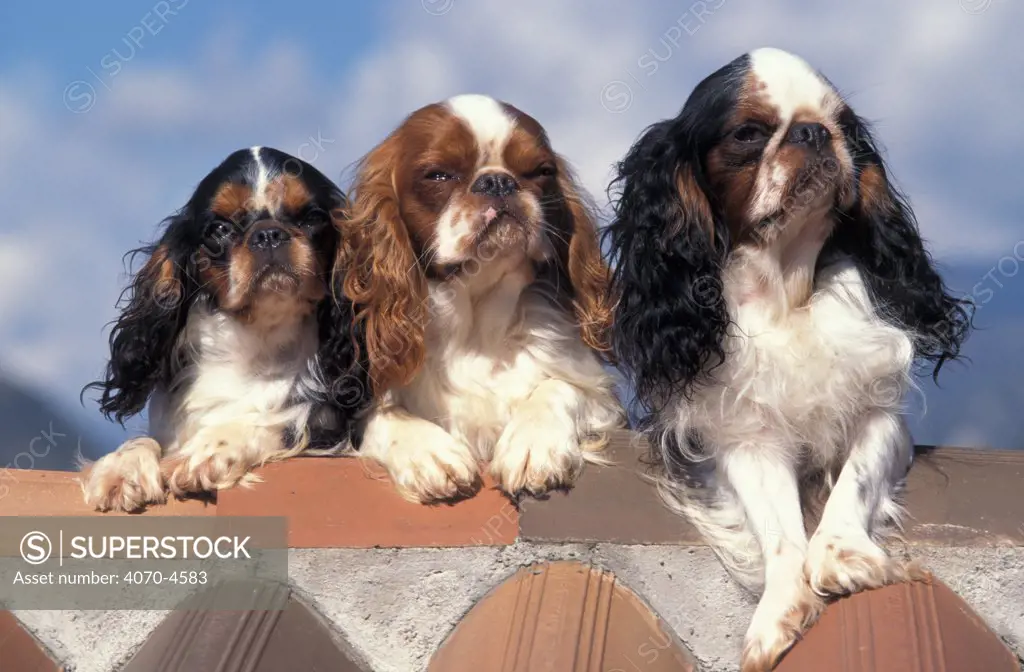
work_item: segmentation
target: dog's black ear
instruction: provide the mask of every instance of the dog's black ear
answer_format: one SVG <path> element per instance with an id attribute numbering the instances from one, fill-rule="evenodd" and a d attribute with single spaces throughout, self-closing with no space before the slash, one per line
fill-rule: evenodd
<path id="1" fill-rule="evenodd" d="M 334 446 L 350 438 L 354 423 L 368 406 L 371 396 L 365 342 L 361 326 L 355 322 L 353 304 L 341 295 L 337 297 L 328 296 L 318 305 L 319 345 L 316 364 L 324 389 L 316 395 L 331 416 L 331 421 L 325 425 L 330 430 L 318 433 L 311 426 L 310 448 L 325 448 Z"/>
<path id="2" fill-rule="evenodd" d="M 191 292 L 187 253 L 173 245 L 173 233 L 182 227 L 184 214 L 168 219 L 167 232 L 159 243 L 129 252 L 129 258 L 144 254 L 146 261 L 122 294 L 119 302 L 123 307 L 121 314 L 114 324 L 109 338 L 110 356 L 103 379 L 86 387 L 101 390 L 100 407 L 103 414 L 120 422 L 140 412 L 158 384 L 169 382 L 180 367 L 178 348 L 174 346 L 187 318 L 186 302 Z"/>
<path id="3" fill-rule="evenodd" d="M 363 323 L 355 321 L 355 307 L 341 289 L 346 270 L 337 266 L 348 256 L 338 253 L 336 248 L 328 257 L 335 266 L 327 271 L 328 294 L 317 307 L 317 316 L 319 345 L 316 359 L 317 375 L 323 389 L 313 395 L 322 405 L 320 411 L 329 415 L 329 422 L 311 424 L 309 440 L 311 448 L 331 448 L 351 438 L 355 422 L 369 405 L 372 393 L 369 378 L 369 364 Z M 348 216 L 348 203 L 339 190 L 331 213 L 334 237 L 339 248 Z"/>
<path id="4" fill-rule="evenodd" d="M 701 158 L 678 120 L 668 120 L 649 127 L 618 166 L 610 191 L 620 191 L 614 201 L 614 219 L 605 232 L 614 266 L 611 291 L 616 305 L 612 337 L 615 355 L 635 387 L 637 399 L 648 411 L 655 411 L 675 397 L 692 395 L 693 389 L 724 357 L 722 342 L 729 320 L 723 297 L 721 272 L 729 245 L 727 228 L 710 203 Z"/>
<path id="5" fill-rule="evenodd" d="M 916 357 L 932 364 L 932 376 L 936 379 L 943 364 L 959 356 L 961 347 L 972 326 L 973 307 L 970 301 L 953 296 L 942 281 L 920 235 L 914 214 L 907 200 L 893 184 L 867 124 L 847 108 L 840 120 L 854 162 L 857 175 L 857 197 L 848 220 L 841 221 L 830 238 L 826 252 L 850 256 L 860 268 L 881 316 L 913 335 Z"/>

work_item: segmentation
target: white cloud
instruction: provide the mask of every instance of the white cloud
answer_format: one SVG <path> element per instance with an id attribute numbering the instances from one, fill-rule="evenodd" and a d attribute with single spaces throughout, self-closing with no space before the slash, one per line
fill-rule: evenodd
<path id="1" fill-rule="evenodd" d="M 1024 229 L 1013 226 L 1010 220 L 995 217 L 969 204 L 956 202 L 936 190 L 914 200 L 914 209 L 920 225 L 934 255 L 947 261 L 979 261 L 993 263 L 1002 257 L 1013 253 L 1014 245 L 1024 237 Z"/>
<path id="2" fill-rule="evenodd" d="M 13 235 L 7 234 L 0 234 L 0 286 L 5 288 L 22 287 L 25 278 L 30 276 L 34 268 L 45 263 L 45 259 L 40 250 L 30 247 Z M 6 291 L 0 297 L 0 315 L 13 316 L 16 311 L 23 309 L 24 304 L 32 299 L 25 292 L 17 291 Z"/>
<path id="3" fill-rule="evenodd" d="M 126 65 L 122 74 L 110 81 L 112 92 L 97 91 L 97 106 L 109 105 L 109 109 L 88 118 L 101 125 L 102 132 L 121 133 L 132 131 L 171 133 L 216 133 L 229 129 L 260 128 L 266 120 L 284 121 L 304 107 L 322 105 L 322 100 L 311 78 L 306 56 L 298 46 L 286 44 L 271 44 L 260 54 L 236 53 L 237 41 L 216 39 L 205 51 L 210 59 L 201 61 L 202 70 L 167 67 L 156 68 Z"/>

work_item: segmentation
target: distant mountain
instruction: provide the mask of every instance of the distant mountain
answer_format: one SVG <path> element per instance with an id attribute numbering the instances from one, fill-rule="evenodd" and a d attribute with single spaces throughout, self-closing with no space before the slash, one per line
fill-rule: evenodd
<path id="1" fill-rule="evenodd" d="M 78 450 L 87 457 L 96 457 L 102 453 L 78 424 L 67 414 L 57 410 L 56 406 L 41 395 L 10 379 L 0 378 L 0 469 L 15 468 L 26 469 L 75 470 Z"/>

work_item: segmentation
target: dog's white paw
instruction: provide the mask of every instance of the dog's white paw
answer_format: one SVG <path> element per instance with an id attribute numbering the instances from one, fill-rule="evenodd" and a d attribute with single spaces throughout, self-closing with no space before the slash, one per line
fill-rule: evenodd
<path id="1" fill-rule="evenodd" d="M 841 596 L 908 580 L 927 579 L 927 573 L 915 563 L 892 558 L 865 533 L 856 531 L 837 533 L 821 530 L 812 537 L 809 543 L 804 573 L 810 586 L 819 596 Z"/>
<path id="2" fill-rule="evenodd" d="M 415 432 L 401 432 L 385 447 L 376 447 L 369 456 L 382 463 L 387 469 L 399 493 L 410 501 L 427 503 L 471 494 L 478 489 L 480 480 L 478 463 L 469 448 L 439 426 L 423 421 L 410 426 L 415 428 Z"/>
<path id="3" fill-rule="evenodd" d="M 812 591 L 802 579 L 786 586 L 774 586 L 769 583 L 759 603 L 745 637 L 741 665 L 742 672 L 765 672 L 773 669 L 782 657 L 801 637 L 806 630 L 816 621 L 824 607 L 824 601 Z"/>
<path id="4" fill-rule="evenodd" d="M 136 511 L 151 503 L 166 503 L 167 495 L 159 463 L 161 448 L 155 440 L 147 437 L 129 440 L 116 450 L 88 466 L 80 480 L 85 500 L 88 505 L 99 511 Z"/>
<path id="5" fill-rule="evenodd" d="M 505 429 L 495 447 L 490 472 L 503 490 L 512 495 L 526 490 L 535 495 L 557 487 L 569 486 L 574 482 L 582 467 L 583 455 L 576 433 L 573 428 L 563 423 L 531 414 L 513 419 Z"/>
<path id="6" fill-rule="evenodd" d="M 209 492 L 226 489 L 239 485 L 250 485 L 260 479 L 250 472 L 256 466 L 253 433 L 242 428 L 230 426 L 221 426 L 203 429 L 186 443 L 181 450 L 166 460 L 162 466 L 171 492 L 180 497 L 192 493 Z"/>

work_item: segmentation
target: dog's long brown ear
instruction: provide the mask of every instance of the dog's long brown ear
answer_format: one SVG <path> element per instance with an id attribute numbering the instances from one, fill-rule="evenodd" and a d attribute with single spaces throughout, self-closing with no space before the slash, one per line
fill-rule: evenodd
<path id="1" fill-rule="evenodd" d="M 425 357 L 426 297 L 426 279 L 415 255 L 409 233 L 400 213 L 394 178 L 398 147 L 396 136 L 391 136 L 366 156 L 359 165 L 356 180 L 350 195 L 349 218 L 342 223 L 342 240 L 335 269 L 344 275 L 340 285 L 346 297 L 355 304 L 355 321 L 364 330 L 371 383 L 375 393 L 380 394 L 393 387 L 408 383 L 417 373 Z"/>
<path id="2" fill-rule="evenodd" d="M 573 295 L 572 300 L 584 343 L 602 353 L 610 354 L 609 332 L 612 320 L 612 307 L 609 292 L 610 271 L 601 253 L 593 205 L 589 201 L 566 161 L 557 158 L 557 171 L 559 186 L 570 221 L 568 225 L 570 236 L 565 264 Z"/>

